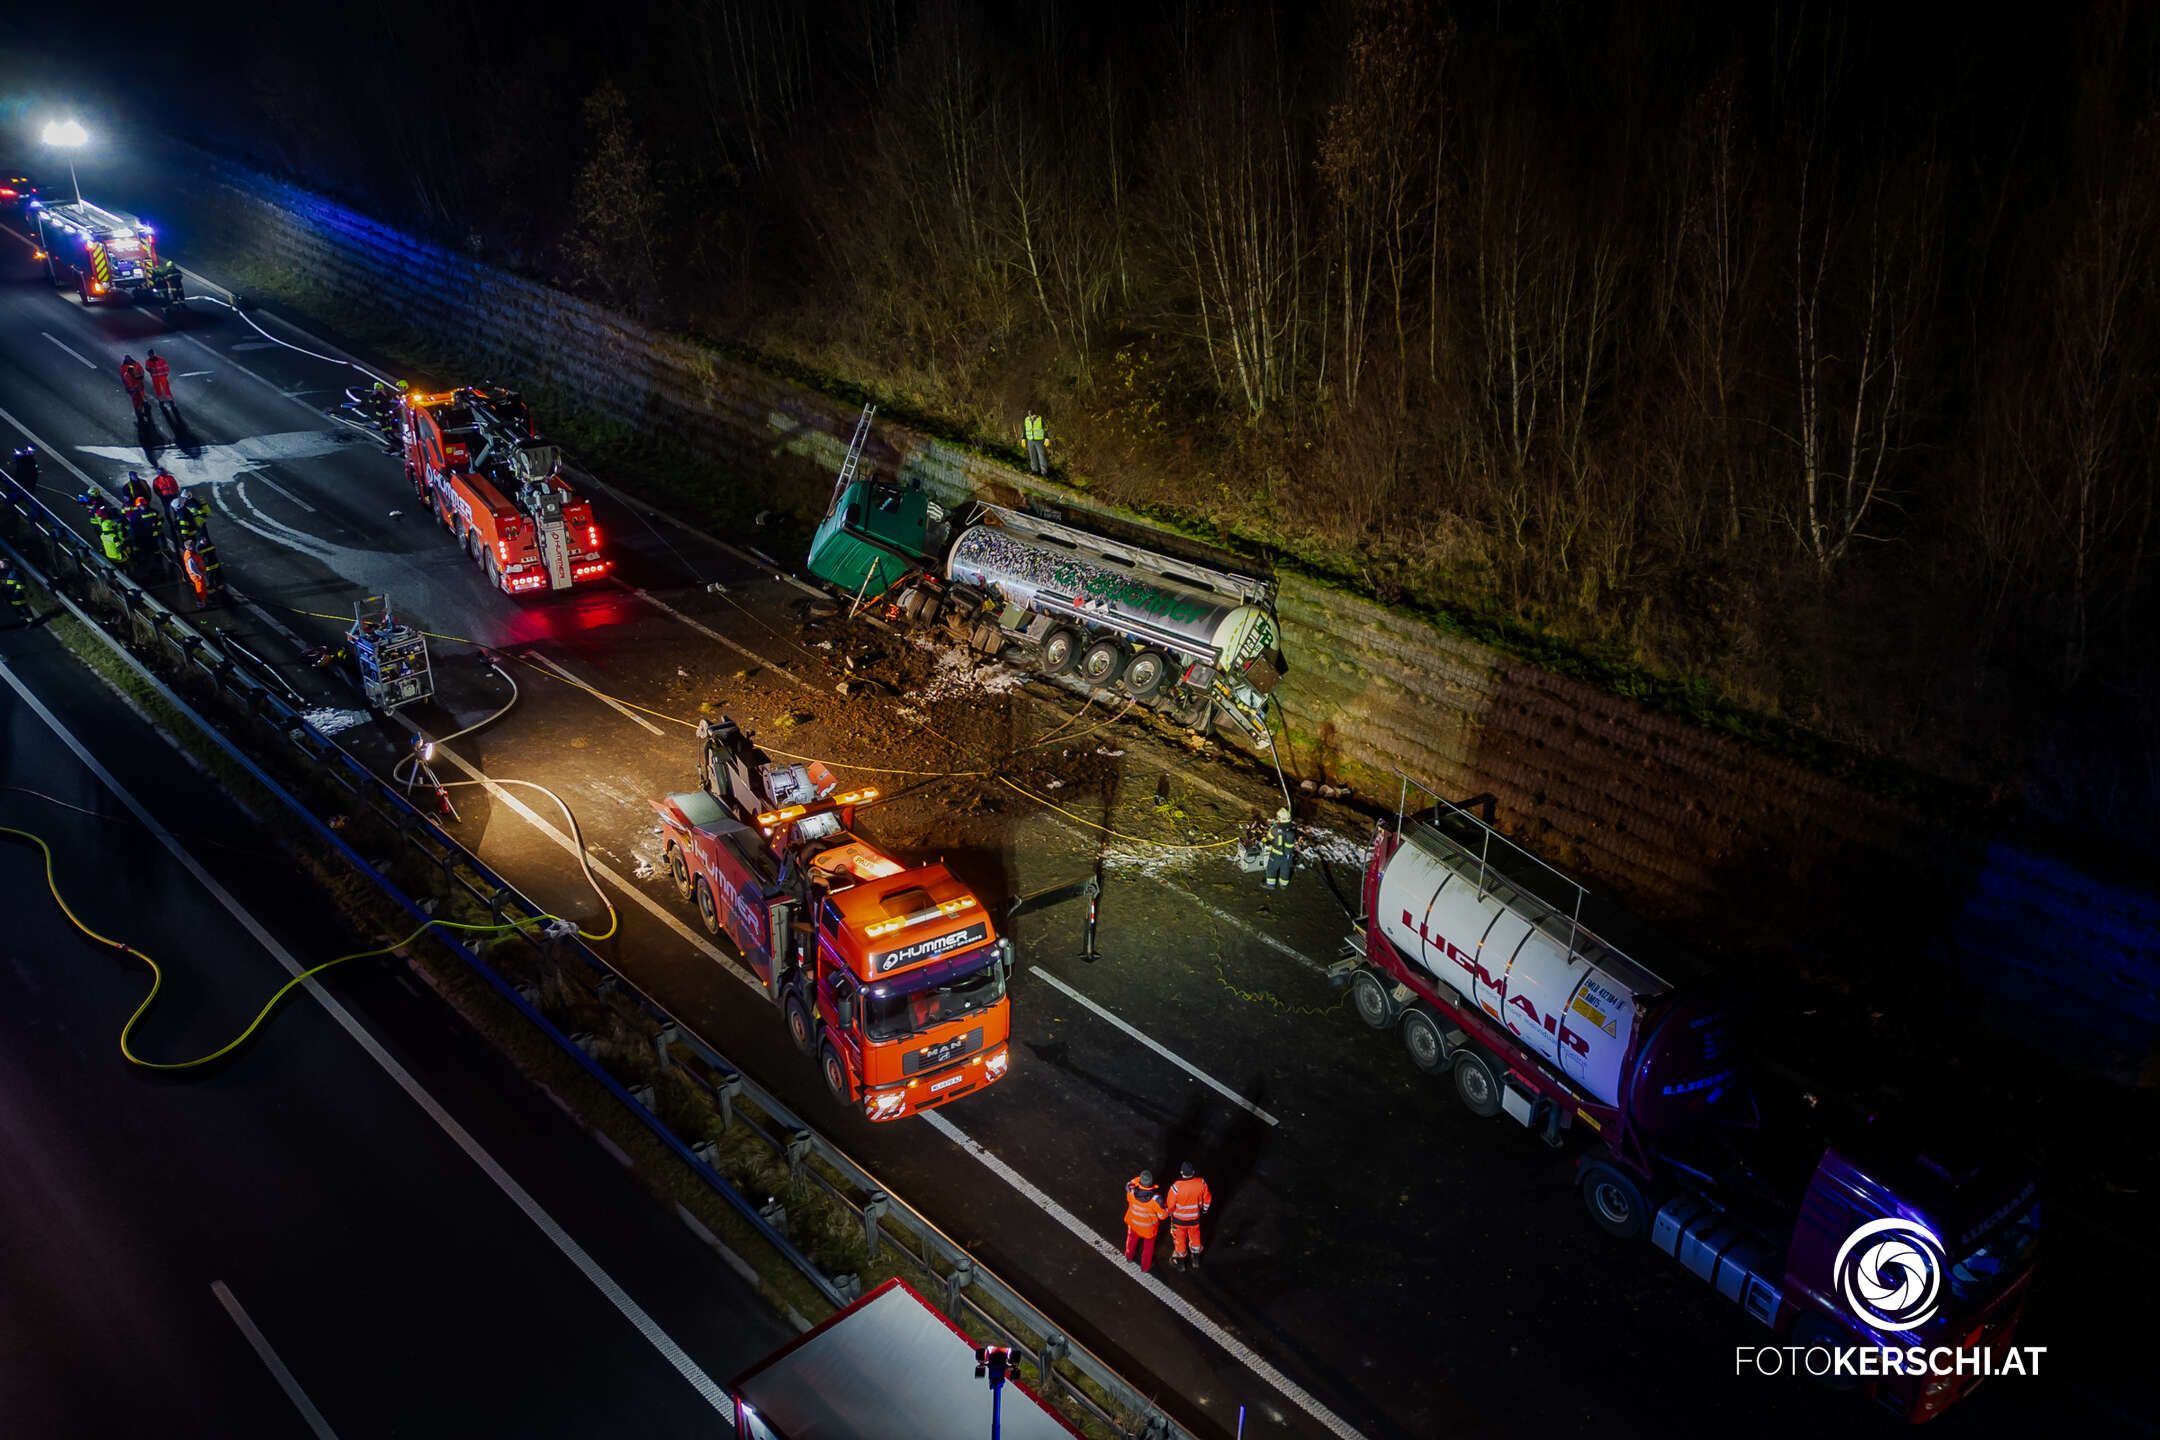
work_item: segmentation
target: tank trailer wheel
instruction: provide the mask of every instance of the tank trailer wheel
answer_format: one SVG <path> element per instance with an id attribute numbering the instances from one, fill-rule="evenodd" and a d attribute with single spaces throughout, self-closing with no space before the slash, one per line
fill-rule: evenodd
<path id="1" fill-rule="evenodd" d="M 1447 1068 L 1448 1054 L 1446 1043 L 1438 1023 L 1430 1013 L 1421 1008 L 1413 1007 L 1401 1013 L 1400 1026 L 1403 1043 L 1413 1063 L 1426 1074 L 1439 1074 Z"/>
<path id="2" fill-rule="evenodd" d="M 1150 699 L 1161 689 L 1169 673 L 1168 661 L 1159 651 L 1144 650 L 1132 657 L 1125 667 L 1122 683 L 1128 694 L 1139 700 Z"/>
<path id="3" fill-rule="evenodd" d="M 1623 1240 L 1638 1239 L 1647 1232 L 1649 1220 L 1649 1206 L 1638 1183 L 1630 1176 L 1613 1166 L 1599 1162 L 1586 1165 L 1581 1172 L 1580 1184 L 1585 1204 L 1595 1224 L 1607 1233 Z"/>
<path id="4" fill-rule="evenodd" d="M 1457 1096 L 1466 1109 L 1480 1118 L 1492 1118 L 1501 1112 L 1501 1082 L 1494 1066 L 1482 1055 L 1467 1049 L 1459 1054 L 1454 1063 L 1453 1074 Z"/>
<path id="5" fill-rule="evenodd" d="M 1349 983 L 1351 1001 L 1360 1019 L 1370 1028 L 1383 1031 L 1393 1027 L 1398 1017 L 1396 1003 L 1386 983 L 1371 970 L 1359 970 L 1353 973 Z"/>
<path id="6" fill-rule="evenodd" d="M 1112 641 L 1097 641 L 1087 647 L 1079 664 L 1078 675 L 1092 686 L 1106 689 L 1115 682 L 1124 666 L 1124 653 L 1122 647 Z"/>
<path id="7" fill-rule="evenodd" d="M 791 1040 L 799 1051 L 806 1056 L 812 1054 L 815 1048 L 815 1037 L 808 1014 L 799 998 L 791 995 L 784 1005 L 785 1022 Z"/>
<path id="8" fill-rule="evenodd" d="M 844 1103 L 851 1103 L 854 1099 L 847 1072 L 835 1048 L 828 1042 L 821 1049 L 821 1068 L 827 1088 L 836 1099 Z"/>
<path id="9" fill-rule="evenodd" d="M 694 897 L 695 883 L 679 846 L 671 841 L 666 845 L 665 858 L 668 872 L 680 897 L 686 901 Z"/>
<path id="10" fill-rule="evenodd" d="M 1073 669 L 1080 646 L 1080 637 L 1072 629 L 1060 627 L 1051 631 L 1042 642 L 1040 650 L 1042 673 L 1058 677 Z"/>

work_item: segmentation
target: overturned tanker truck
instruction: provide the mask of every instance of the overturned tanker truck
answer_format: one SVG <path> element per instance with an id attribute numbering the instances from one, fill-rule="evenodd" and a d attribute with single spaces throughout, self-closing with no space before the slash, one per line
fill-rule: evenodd
<path id="1" fill-rule="evenodd" d="M 936 627 L 980 653 L 1147 704 L 1192 729 L 1206 731 L 1217 716 L 1227 716 L 1263 748 L 1270 743 L 1266 704 L 1283 671 L 1273 583 L 1200 565 L 1041 517 L 986 503 L 971 503 L 955 523 L 919 486 L 861 475 L 859 464 L 871 412 L 866 409 L 809 554 L 809 570 L 858 605 L 913 624 Z"/>

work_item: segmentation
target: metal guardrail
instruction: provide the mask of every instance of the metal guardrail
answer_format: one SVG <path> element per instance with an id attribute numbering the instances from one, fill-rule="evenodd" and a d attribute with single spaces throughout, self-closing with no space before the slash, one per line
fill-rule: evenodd
<path id="1" fill-rule="evenodd" d="M 1037 1388 L 1129 1440 L 1194 1440 L 1134 1385 L 1042 1314 L 1028 1299 L 748 1076 L 580 939 L 550 932 L 550 916 L 422 813 L 399 790 L 309 723 L 287 684 L 243 646 L 204 635 L 101 553 L 5 470 L 0 468 L 0 550 L 4 550 L 208 738 L 298 816 L 316 835 L 417 921 L 432 913 L 144 664 L 136 649 L 148 649 L 184 685 L 267 738 L 283 742 L 311 775 L 381 822 L 453 890 L 471 898 L 501 923 L 532 922 L 519 930 L 531 960 L 545 965 L 646 1040 L 658 1066 L 683 1076 L 707 1098 L 725 1130 L 752 1134 L 786 1164 L 793 1180 L 817 1187 L 856 1218 L 870 1256 L 889 1245 L 918 1269 L 949 1315 L 980 1337 L 987 1330 L 1034 1363 Z M 837 1307 L 862 1293 L 857 1275 L 827 1275 L 784 1231 L 785 1215 L 757 1206 L 717 1169 L 712 1141 L 684 1141 L 659 1115 L 651 1085 L 627 1085 L 600 1060 L 590 1033 L 566 1034 L 541 1008 L 537 985 L 515 983 L 450 932 L 433 936 L 609 1092 Z"/>

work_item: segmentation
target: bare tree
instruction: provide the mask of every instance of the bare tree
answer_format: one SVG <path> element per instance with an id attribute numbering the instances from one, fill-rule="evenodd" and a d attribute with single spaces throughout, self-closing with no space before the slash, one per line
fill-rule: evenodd
<path id="1" fill-rule="evenodd" d="M 1792 336 L 1794 376 L 1789 427 L 1781 430 L 1793 453 L 1793 492 L 1785 513 L 1802 551 L 1822 576 L 1834 570 L 1855 541 L 1884 539 L 1874 528 L 1880 512 L 1894 501 L 1895 463 L 1904 453 L 1912 409 L 1908 373 L 1935 251 L 1928 194 L 1932 177 L 1926 161 L 1894 202 L 1887 173 L 1880 171 L 1860 216 L 1843 218 L 1811 145 L 1797 160 L 1797 196 L 1792 218 Z"/>

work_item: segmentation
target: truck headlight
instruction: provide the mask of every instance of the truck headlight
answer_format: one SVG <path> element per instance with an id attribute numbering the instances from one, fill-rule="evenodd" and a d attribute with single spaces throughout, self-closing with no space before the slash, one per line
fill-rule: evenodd
<path id="1" fill-rule="evenodd" d="M 1009 1067 L 1009 1050 L 1002 1049 L 985 1061 L 986 1080 L 995 1080 L 1002 1077 Z"/>

